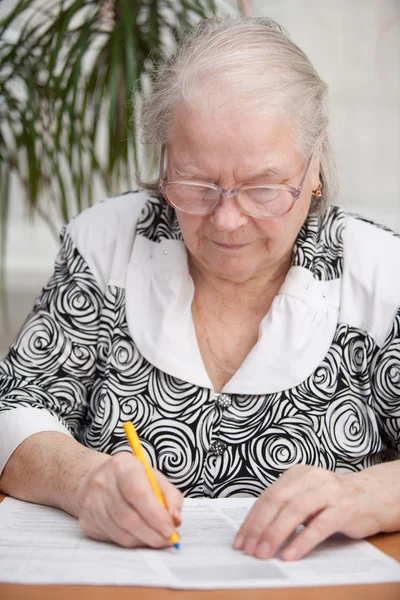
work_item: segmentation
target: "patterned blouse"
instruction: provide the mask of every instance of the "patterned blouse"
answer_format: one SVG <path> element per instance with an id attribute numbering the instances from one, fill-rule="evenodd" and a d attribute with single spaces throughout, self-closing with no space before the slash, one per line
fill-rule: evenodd
<path id="1" fill-rule="evenodd" d="M 36 432 L 54 430 L 73 436 L 89 448 L 111 454 L 129 449 L 122 426 L 128 419 L 134 423 L 150 462 L 188 497 L 256 496 L 294 464 L 303 463 L 341 472 L 357 471 L 400 455 L 400 236 L 332 206 L 323 217 L 308 216 L 294 245 L 291 269 L 261 324 L 257 344 L 220 394 L 214 392 L 199 352 L 191 311 L 194 290 L 182 236 L 174 211 L 159 197 L 139 191 L 110 199 L 83 212 L 62 231 L 62 243 L 53 275 L 36 302 L 4 360 L 0 364 L 0 471 L 16 447 L 26 438 Z"/>

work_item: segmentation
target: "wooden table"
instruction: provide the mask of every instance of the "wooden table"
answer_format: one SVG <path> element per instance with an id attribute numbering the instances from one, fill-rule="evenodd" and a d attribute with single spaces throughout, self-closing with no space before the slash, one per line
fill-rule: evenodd
<path id="1" fill-rule="evenodd" d="M 335 586 L 270 589 L 200 591 L 172 590 L 157 588 L 150 588 L 102 586 L 58 585 L 36 585 L 0 584 L 0 600 L 244 600 L 380 600 L 400 600 L 400 583 L 393 583 L 347 586 Z M 379 534 L 368 539 L 369 542 L 390 556 L 400 561 L 400 532 L 393 534 Z M 5 497 L 0 492 L 0 502 Z"/>

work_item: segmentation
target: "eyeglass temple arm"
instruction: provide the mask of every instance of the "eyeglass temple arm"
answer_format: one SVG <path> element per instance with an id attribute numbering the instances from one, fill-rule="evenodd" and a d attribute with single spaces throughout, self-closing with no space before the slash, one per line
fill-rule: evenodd
<path id="1" fill-rule="evenodd" d="M 307 162 L 307 164 L 303 174 L 303 176 L 297 189 L 300 191 L 298 192 L 300 192 L 304 184 L 308 171 L 314 155 L 314 152 L 312 152 Z"/>
<path id="2" fill-rule="evenodd" d="M 161 148 L 160 160 L 159 177 L 159 185 L 161 186 L 164 181 L 164 164 L 165 148 L 165 144 L 163 144 Z"/>

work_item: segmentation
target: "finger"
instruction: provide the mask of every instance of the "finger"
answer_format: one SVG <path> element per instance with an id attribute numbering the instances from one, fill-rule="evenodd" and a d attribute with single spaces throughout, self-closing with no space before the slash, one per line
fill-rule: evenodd
<path id="1" fill-rule="evenodd" d="M 254 505 L 238 532 L 233 545 L 234 549 L 241 549 L 248 553 L 253 554 L 263 534 L 274 520 L 284 505 L 294 497 L 301 496 L 309 490 L 315 488 L 315 484 L 312 469 L 305 465 L 296 465 L 306 469 L 298 469 L 292 468 L 291 471 L 295 471 L 294 475 L 283 476 L 278 480 L 269 488 L 263 492 Z"/>
<path id="2" fill-rule="evenodd" d="M 155 548 L 169 546 L 168 540 L 146 525 L 132 507 L 118 493 L 118 489 L 116 485 L 103 490 L 102 496 L 98 494 L 93 498 L 93 502 L 81 514 L 80 523 L 87 535 L 94 539 L 114 542 L 121 546 L 128 547 L 149 546 Z"/>
<path id="3" fill-rule="evenodd" d="M 155 548 L 167 547 L 170 544 L 167 538 L 161 535 L 151 527 L 150 527 L 143 521 L 138 513 L 122 498 L 117 498 L 119 499 L 105 506 L 107 520 L 106 527 L 103 525 L 111 539 L 120 545 L 129 547 L 148 546 Z"/>
<path id="4" fill-rule="evenodd" d="M 319 513 L 311 522 L 281 553 L 281 559 L 291 561 L 299 559 L 306 555 L 322 542 L 340 529 L 341 518 L 339 509 L 335 507 L 330 507 Z"/>
<path id="5" fill-rule="evenodd" d="M 127 520 L 123 515 L 132 510 L 116 492 L 117 486 L 113 485 L 99 489 L 97 484 L 94 492 L 86 501 L 79 518 L 79 523 L 87 535 L 93 539 L 105 541 L 112 541 L 122 546 L 131 547 L 135 545 L 135 539 L 131 532 L 124 529 Z M 112 506 L 114 510 L 109 510 L 106 506 Z"/>
<path id="6" fill-rule="evenodd" d="M 172 517 L 175 526 L 179 526 L 181 523 L 181 513 L 183 505 L 183 495 L 174 485 L 170 483 L 164 475 L 154 468 L 153 472 L 167 506 L 168 511 Z"/>
<path id="7" fill-rule="evenodd" d="M 169 539 L 172 535 L 175 528 L 171 516 L 166 509 L 162 506 L 151 485 L 146 474 L 143 466 L 134 456 L 128 465 L 119 466 L 119 471 L 117 475 L 117 484 L 119 493 L 150 529 L 153 529 L 165 539 Z"/>
<path id="8" fill-rule="evenodd" d="M 98 524 L 99 529 L 101 528 L 104 533 L 104 538 L 117 544 L 124 547 L 131 548 L 140 546 L 143 543 L 134 535 L 134 528 L 131 532 L 125 529 L 127 522 L 127 518 L 120 519 L 118 511 L 116 515 L 109 507 L 104 506 L 104 515 L 101 524 Z M 121 527 L 121 520 L 125 524 Z"/>
<path id="9" fill-rule="evenodd" d="M 106 526 L 103 530 L 95 523 L 93 522 L 84 526 L 85 533 L 93 539 L 100 541 L 113 542 L 123 547 L 130 548 L 149 546 L 156 548 L 163 547 L 169 545 L 167 541 L 159 535 L 159 540 L 151 540 L 151 534 L 145 538 L 149 541 L 145 542 L 138 537 L 127 532 L 118 526 L 118 525 L 109 514 L 106 519 Z"/>
<path id="10" fill-rule="evenodd" d="M 142 466 L 137 459 L 128 453 L 122 453 L 109 460 L 104 469 L 96 473 L 82 502 L 80 517 L 80 523 L 85 532 L 92 538 L 113 541 L 123 546 L 149 545 L 153 547 L 159 547 L 168 545 L 167 541 L 174 529 L 171 517 L 158 501 L 149 483 Z M 165 534 L 156 531 L 152 524 L 144 524 L 135 507 L 124 495 L 122 490 L 124 481 L 134 481 L 133 489 L 142 487 L 150 497 L 149 503 L 155 503 L 156 509 L 168 523 Z"/>
<path id="11" fill-rule="evenodd" d="M 296 464 L 281 473 L 280 477 L 276 481 L 274 485 L 279 482 L 286 481 L 284 482 L 292 481 L 296 480 L 300 478 L 302 479 L 311 475 L 316 471 L 314 470 L 320 469 L 320 467 L 311 466 L 311 465 L 300 464 Z"/>
<path id="12" fill-rule="evenodd" d="M 108 512 L 104 505 L 100 512 L 98 508 L 93 511 L 89 511 L 85 510 L 79 517 L 79 523 L 83 530 L 90 538 L 101 541 L 114 542 L 121 546 L 132 547 L 135 545 L 135 538 L 120 528 L 113 518 Z"/>
<path id="13" fill-rule="evenodd" d="M 301 495 L 295 496 L 281 508 L 275 518 L 265 530 L 253 555 L 264 559 L 273 557 L 281 546 L 291 537 L 298 527 L 313 515 L 314 516 L 330 504 L 329 499 L 326 495 L 323 490 L 317 490 L 313 489 Z"/>
<path id="14" fill-rule="evenodd" d="M 266 493 L 270 490 L 266 490 L 258 499 L 251 510 L 245 521 L 240 528 L 234 540 L 233 548 L 237 550 L 243 550 L 246 554 L 253 555 L 265 531 L 278 513 L 281 507 L 280 503 L 276 502 Z"/>

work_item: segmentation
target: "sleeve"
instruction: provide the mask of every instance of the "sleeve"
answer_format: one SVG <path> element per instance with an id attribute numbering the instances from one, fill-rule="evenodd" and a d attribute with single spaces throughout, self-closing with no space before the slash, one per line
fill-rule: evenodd
<path id="1" fill-rule="evenodd" d="M 88 266 L 75 246 L 68 227 L 61 232 L 61 248 L 57 257 L 53 275 L 34 305 L 12 345 L 6 358 L 0 362 L 0 473 L 14 450 L 29 436 L 42 431 L 59 431 L 78 438 L 86 412 L 88 396 L 93 385 L 96 371 L 97 342 L 103 294 Z"/>
<path id="2" fill-rule="evenodd" d="M 400 309 L 394 320 L 391 330 L 382 347 L 375 357 L 372 366 L 371 380 L 372 382 L 372 394 L 375 411 L 378 415 L 381 425 L 383 433 L 389 445 L 400 459 Z"/>

